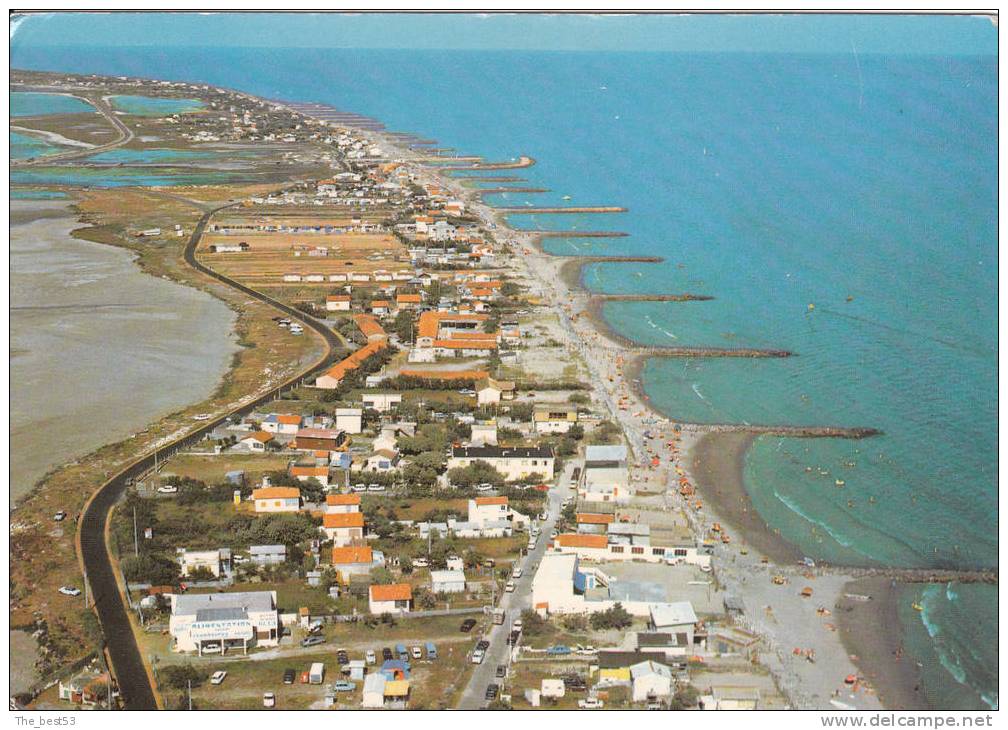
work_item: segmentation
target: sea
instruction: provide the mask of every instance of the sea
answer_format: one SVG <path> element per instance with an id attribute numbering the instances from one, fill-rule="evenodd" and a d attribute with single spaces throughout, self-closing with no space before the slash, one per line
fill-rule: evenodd
<path id="1" fill-rule="evenodd" d="M 531 154 L 536 166 L 513 172 L 551 193 L 492 196 L 498 205 L 623 205 L 627 213 L 599 215 L 513 215 L 511 224 L 530 229 L 623 231 L 628 237 L 546 239 L 550 252 L 662 255 L 661 264 L 599 264 L 585 267 L 585 285 L 599 292 L 697 293 L 712 301 L 607 304 L 603 314 L 613 329 L 641 343 L 787 349 L 795 355 L 784 359 L 653 359 L 644 366 L 641 379 L 651 403 L 672 418 L 688 422 L 862 426 L 880 429 L 883 435 L 861 440 L 761 437 L 745 458 L 745 485 L 762 517 L 813 559 L 856 565 L 997 567 L 997 60 L 995 56 L 827 54 L 463 51 L 113 47 L 13 47 L 12 66 L 207 82 L 273 98 L 324 103 L 380 119 L 392 130 L 412 132 L 464 153 L 505 160 Z M 933 705 L 944 708 L 997 707 L 997 587 L 950 585 L 903 597 L 901 604 L 923 600 L 923 609 L 903 612 L 906 652 L 924 666 L 924 690 Z"/>

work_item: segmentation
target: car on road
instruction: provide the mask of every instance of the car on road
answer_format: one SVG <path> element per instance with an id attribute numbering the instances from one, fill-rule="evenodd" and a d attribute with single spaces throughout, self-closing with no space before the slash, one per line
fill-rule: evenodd
<path id="1" fill-rule="evenodd" d="M 346 692 L 353 691 L 356 687 L 355 683 L 347 680 L 339 680 L 331 684 L 331 690 L 339 692 Z"/>
<path id="2" fill-rule="evenodd" d="M 550 534 L 550 538 L 555 540 L 558 536 L 558 532 L 556 530 L 552 530 Z"/>
<path id="3" fill-rule="evenodd" d="M 546 649 L 546 654 L 556 656 L 568 655 L 572 652 L 569 646 L 563 645 L 552 645 Z"/>
<path id="4" fill-rule="evenodd" d="M 489 684 L 485 692 L 485 699 L 489 701 L 496 699 L 500 687 L 496 684 Z"/>
<path id="5" fill-rule="evenodd" d="M 485 656 L 485 652 L 478 649 L 473 652 L 471 659 L 472 664 L 481 664 Z"/>
<path id="6" fill-rule="evenodd" d="M 521 567 L 516 567 L 518 568 L 515 568 L 512 574 L 512 578 L 515 579 L 519 579 L 523 576 L 523 571 Z"/>
<path id="7" fill-rule="evenodd" d="M 498 665 L 495 671 L 495 676 L 498 678 L 502 678 L 506 677 L 507 669 L 506 665 Z"/>
<path id="8" fill-rule="evenodd" d="M 571 480 L 573 484 L 578 481 L 580 477 L 581 471 L 581 467 L 575 467 L 571 475 Z"/>
<path id="9" fill-rule="evenodd" d="M 53 517 L 54 521 L 60 522 L 66 519 L 67 513 L 61 509 L 60 511 L 56 512 Z"/>
<path id="10" fill-rule="evenodd" d="M 322 636 L 308 636 L 301 641 L 301 647 L 307 647 L 316 646 L 325 643 L 326 639 Z"/>
<path id="11" fill-rule="evenodd" d="M 486 651 L 490 646 L 490 642 L 487 640 L 480 640 L 476 646 L 477 650 Z"/>
<path id="12" fill-rule="evenodd" d="M 604 707 L 604 702 L 596 697 L 590 697 L 582 700 L 579 700 L 577 704 L 580 709 L 600 709 Z"/>
<path id="13" fill-rule="evenodd" d="M 289 668 L 284 671 L 283 678 L 283 683 L 286 685 L 290 685 L 294 684 L 296 677 L 296 672 L 293 668 Z"/>
<path id="14" fill-rule="evenodd" d="M 276 702 L 275 694 L 272 692 L 265 692 L 263 695 L 263 707 L 271 708 L 275 706 Z"/>
<path id="15" fill-rule="evenodd" d="M 221 652 L 221 645 L 217 643 L 208 644 L 202 648 L 202 654 L 213 653 L 217 653 Z"/>
<path id="16" fill-rule="evenodd" d="M 475 487 L 476 492 L 485 492 L 492 491 L 494 485 L 490 484 L 480 484 Z"/>
<path id="17" fill-rule="evenodd" d="M 411 649 L 411 654 L 413 659 L 417 660 L 422 659 L 423 655 L 422 649 L 418 646 L 413 646 Z"/>
<path id="18" fill-rule="evenodd" d="M 376 655 L 374 650 L 366 650 L 365 659 L 367 664 L 376 664 Z"/>
<path id="19" fill-rule="evenodd" d="M 72 586 L 61 586 L 58 590 L 61 594 L 69 596 L 79 596 L 81 593 L 80 589 Z"/>
<path id="20" fill-rule="evenodd" d="M 174 494 L 178 492 L 178 488 L 176 485 L 172 485 L 163 485 L 158 487 L 156 491 L 162 494 Z"/>
<path id="21" fill-rule="evenodd" d="M 512 622 L 512 630 L 521 632 L 523 624 L 521 619 L 517 619 Z"/>
<path id="22" fill-rule="evenodd" d="M 508 638 L 508 645 L 516 645 L 522 632 L 518 631 L 512 630 Z"/>
<path id="23" fill-rule="evenodd" d="M 505 591 L 508 592 L 514 592 L 516 585 L 515 587 L 515 582 L 513 580 L 509 580 L 506 584 L 505 587 Z"/>
<path id="24" fill-rule="evenodd" d="M 382 649 L 382 653 L 383 661 L 388 661 L 392 660 L 394 656 L 391 648 L 386 647 Z"/>
<path id="25" fill-rule="evenodd" d="M 219 670 L 211 674 L 211 684 L 215 685 L 219 685 L 223 682 L 227 675 L 227 671 Z"/>
<path id="26" fill-rule="evenodd" d="M 351 487 L 352 492 L 367 492 L 367 486 L 363 484 L 356 484 Z"/>
<path id="27" fill-rule="evenodd" d="M 460 632 L 465 633 L 469 633 L 476 624 L 478 622 L 475 620 L 470 618 L 463 621 L 460 627 Z"/>
<path id="28" fill-rule="evenodd" d="M 596 647 L 589 645 L 587 646 L 578 646 L 576 653 L 582 656 L 588 656 L 596 654 Z"/>
<path id="29" fill-rule="evenodd" d="M 378 484 L 370 484 L 367 488 L 367 492 L 384 492 L 386 488 L 384 485 Z"/>

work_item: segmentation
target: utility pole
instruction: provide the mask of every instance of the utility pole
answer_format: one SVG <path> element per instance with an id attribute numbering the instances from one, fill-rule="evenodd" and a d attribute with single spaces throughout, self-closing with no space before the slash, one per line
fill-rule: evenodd
<path id="1" fill-rule="evenodd" d="M 133 510 L 133 516 L 134 538 L 135 556 L 138 557 L 138 538 L 137 523 L 136 508 L 134 505 Z"/>
<path id="2" fill-rule="evenodd" d="M 192 707 L 191 684 L 191 680 L 187 680 L 188 698 L 188 710 L 192 711 Z"/>

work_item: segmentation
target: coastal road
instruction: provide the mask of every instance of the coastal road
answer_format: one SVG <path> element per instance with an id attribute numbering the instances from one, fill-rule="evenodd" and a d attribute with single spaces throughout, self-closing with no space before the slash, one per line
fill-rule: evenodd
<path id="1" fill-rule="evenodd" d="M 476 666 L 460 698 L 458 709 L 467 710 L 481 709 L 488 704 L 485 695 L 486 687 L 492 683 L 502 684 L 505 680 L 494 677 L 498 665 L 510 665 L 510 655 L 513 648 L 507 644 L 512 622 L 520 617 L 521 611 L 532 607 L 531 602 L 532 579 L 550 541 L 550 533 L 554 528 L 558 519 L 563 499 L 570 494 L 570 476 L 575 463 L 568 463 L 557 481 L 557 485 L 548 493 L 548 520 L 539 523 L 541 531 L 535 549 L 520 562 L 523 570 L 522 577 L 515 581 L 515 590 L 510 593 L 504 592 L 497 608 L 505 609 L 505 622 L 501 625 L 492 624 L 489 632 L 480 638 L 490 641 L 490 646 L 482 663 Z M 475 641 L 469 651 L 475 647 Z"/>
<path id="2" fill-rule="evenodd" d="M 133 462 L 102 485 L 85 506 L 78 531 L 78 552 L 105 638 L 112 665 L 126 708 L 140 710 L 157 709 L 154 691 L 138 647 L 113 565 L 106 537 L 107 524 L 111 510 L 131 483 L 154 466 L 155 457 L 152 451 Z M 326 351 L 321 359 L 277 388 L 253 399 L 236 409 L 207 422 L 180 438 L 158 447 L 158 454 L 162 460 L 196 443 L 232 416 L 242 416 L 275 397 L 279 390 L 297 385 L 308 374 L 332 364 L 341 348 L 341 340 L 325 324 L 306 314 L 245 286 L 202 265 L 195 259 L 195 249 L 212 215 L 219 211 L 237 204 L 229 204 L 206 212 L 195 229 L 184 252 L 185 262 L 195 269 L 275 308 L 287 316 L 297 320 L 321 335 L 326 344 Z"/>
<path id="3" fill-rule="evenodd" d="M 97 99 L 79 95 L 72 90 L 59 87 L 33 86 L 26 86 L 15 89 L 19 91 L 37 91 L 43 93 L 57 93 L 79 99 L 91 105 L 116 128 L 120 136 L 114 141 L 101 145 L 42 156 L 37 158 L 10 161 L 11 168 L 45 165 L 94 155 L 126 144 L 134 138 L 134 132 L 115 115 L 105 98 Z"/>

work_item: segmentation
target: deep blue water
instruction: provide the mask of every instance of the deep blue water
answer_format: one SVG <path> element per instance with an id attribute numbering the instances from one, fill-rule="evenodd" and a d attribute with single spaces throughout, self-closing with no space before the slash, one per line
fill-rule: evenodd
<path id="1" fill-rule="evenodd" d="M 771 524 L 813 557 L 859 563 L 996 565 L 997 58 L 920 56 L 362 51 L 358 50 L 238 49 L 14 49 L 13 65 L 211 82 L 274 98 L 324 102 L 382 119 L 391 129 L 415 132 L 465 152 L 503 159 L 530 153 L 538 164 L 518 173 L 553 193 L 509 196 L 501 203 L 596 204 L 625 204 L 629 213 L 600 216 L 512 216 L 514 224 L 535 228 L 627 231 L 628 238 L 552 240 L 551 251 L 662 254 L 666 263 L 587 266 L 586 285 L 601 291 L 687 291 L 714 295 L 710 302 L 609 305 L 605 316 L 616 329 L 645 343 L 788 348 L 798 355 L 787 360 L 653 360 L 642 374 L 652 402 L 671 416 L 687 421 L 861 425 L 881 428 L 886 434 L 863 442 L 760 438 L 746 460 L 746 484 L 757 508 Z M 931 613 L 937 626 L 956 617 L 941 642 L 921 640 L 922 615 L 906 615 L 908 651 L 934 670 L 926 675 L 928 695 L 937 704 L 981 706 L 997 699 L 997 673 L 975 668 L 997 666 L 996 590 L 978 586 L 959 610 Z"/>

